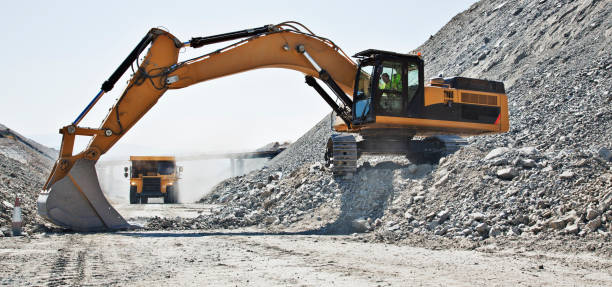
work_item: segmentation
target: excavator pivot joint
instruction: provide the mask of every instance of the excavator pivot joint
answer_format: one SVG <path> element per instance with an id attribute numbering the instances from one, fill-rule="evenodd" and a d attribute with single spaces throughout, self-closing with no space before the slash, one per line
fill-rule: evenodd
<path id="1" fill-rule="evenodd" d="M 304 53 L 306 50 L 304 46 L 304 45 L 301 44 L 297 46 L 296 49 L 299 53 Z"/>
<path id="2" fill-rule="evenodd" d="M 75 134 L 76 130 L 76 127 L 74 125 L 70 125 L 66 127 L 66 129 L 67 133 L 73 135 L 71 134 Z M 61 134 L 61 129 L 60 132 Z"/>
<path id="3" fill-rule="evenodd" d="M 85 154 L 85 158 L 89 160 L 96 161 L 101 155 L 101 153 L 98 148 L 94 147 L 90 147 Z"/>

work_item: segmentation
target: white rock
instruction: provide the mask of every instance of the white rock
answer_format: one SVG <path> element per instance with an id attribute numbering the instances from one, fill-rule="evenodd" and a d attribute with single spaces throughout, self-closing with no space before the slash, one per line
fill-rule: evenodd
<path id="1" fill-rule="evenodd" d="M 529 156 L 537 154 L 538 151 L 537 150 L 535 147 L 524 147 L 519 149 L 518 150 L 519 154 L 527 156 Z"/>
<path id="2" fill-rule="evenodd" d="M 485 217 L 485 215 L 484 214 L 479 212 L 474 212 L 476 213 L 472 213 L 470 216 L 473 220 L 480 221 L 482 221 Z"/>
<path id="3" fill-rule="evenodd" d="M 10 202 L 3 200 L 2 203 L 5 207 L 9 209 L 13 209 L 13 204 L 10 203 Z"/>
<path id="4" fill-rule="evenodd" d="M 490 160 L 504 155 L 510 151 L 510 149 L 506 147 L 500 147 L 494 149 L 485 156 L 484 160 Z"/>
<path id="5" fill-rule="evenodd" d="M 570 224 L 572 225 L 568 225 L 565 227 L 565 231 L 569 234 L 577 234 L 580 230 L 577 224 Z"/>
<path id="6" fill-rule="evenodd" d="M 359 218 L 352 221 L 351 220 L 351 225 L 355 232 L 365 232 L 369 230 L 370 228 L 370 227 L 366 219 L 362 217 Z"/>
<path id="7" fill-rule="evenodd" d="M 512 167 L 507 167 L 509 168 L 503 168 L 497 171 L 497 176 L 502 179 L 510 180 L 518 175 L 518 174 L 517 170 Z"/>
<path id="8" fill-rule="evenodd" d="M 558 176 L 562 179 L 570 179 L 574 177 L 576 175 L 571 171 L 567 170 L 565 171 L 561 174 Z"/>

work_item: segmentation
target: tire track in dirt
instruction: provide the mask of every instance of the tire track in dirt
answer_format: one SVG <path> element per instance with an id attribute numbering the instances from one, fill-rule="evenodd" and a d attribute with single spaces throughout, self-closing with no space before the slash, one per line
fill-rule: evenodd
<path id="1" fill-rule="evenodd" d="M 50 273 L 45 286 L 54 286 L 81 285 L 84 276 L 85 260 L 87 251 L 73 248 L 79 246 L 80 242 L 76 241 L 74 236 L 70 236 L 69 240 L 65 243 L 63 247 L 57 250 L 58 254 L 51 267 Z"/>
<path id="2" fill-rule="evenodd" d="M 319 255 L 312 253 L 296 251 L 272 244 L 257 242 L 248 238 L 229 238 L 229 241 L 237 242 L 237 246 L 245 249 L 249 252 L 253 252 L 265 257 L 276 258 L 280 256 L 288 257 L 292 260 L 297 260 L 302 261 L 302 265 L 306 267 L 312 268 L 318 271 L 332 274 L 334 273 L 340 276 L 348 276 L 357 279 L 368 281 L 373 285 L 385 284 L 384 280 L 375 279 L 382 277 L 384 278 L 388 276 L 393 277 L 398 275 L 394 272 L 382 272 L 379 270 L 371 270 L 360 268 L 356 265 L 350 266 L 341 264 L 332 258 L 323 258 Z M 246 247 L 251 247 L 260 249 L 260 253 L 255 251 Z"/>

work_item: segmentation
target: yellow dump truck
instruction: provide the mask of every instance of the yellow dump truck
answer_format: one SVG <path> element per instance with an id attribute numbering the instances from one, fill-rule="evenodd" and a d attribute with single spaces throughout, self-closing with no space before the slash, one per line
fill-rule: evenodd
<path id="1" fill-rule="evenodd" d="M 125 167 L 124 172 L 124 176 L 130 178 L 130 204 L 135 204 L 139 203 L 143 204 L 148 203 L 148 198 L 155 198 L 164 197 L 164 203 L 176 203 L 178 198 L 178 181 L 180 178 L 180 172 L 182 172 L 182 167 L 177 167 L 175 161 L 175 157 L 171 156 L 130 156 L 131 167 Z"/>

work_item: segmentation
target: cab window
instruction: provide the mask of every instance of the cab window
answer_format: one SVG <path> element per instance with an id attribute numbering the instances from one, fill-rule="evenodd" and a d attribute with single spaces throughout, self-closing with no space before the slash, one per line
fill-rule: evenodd
<path id="1" fill-rule="evenodd" d="M 381 93 L 379 105 L 381 114 L 394 115 L 400 115 L 403 107 L 402 91 L 403 83 L 403 74 L 402 63 L 386 61 L 382 63 L 382 69 L 380 79 L 378 85 Z"/>
<path id="2" fill-rule="evenodd" d="M 410 103 L 416 94 L 417 91 L 419 87 L 419 72 L 418 65 L 415 63 L 409 63 L 407 67 L 407 102 Z"/>

